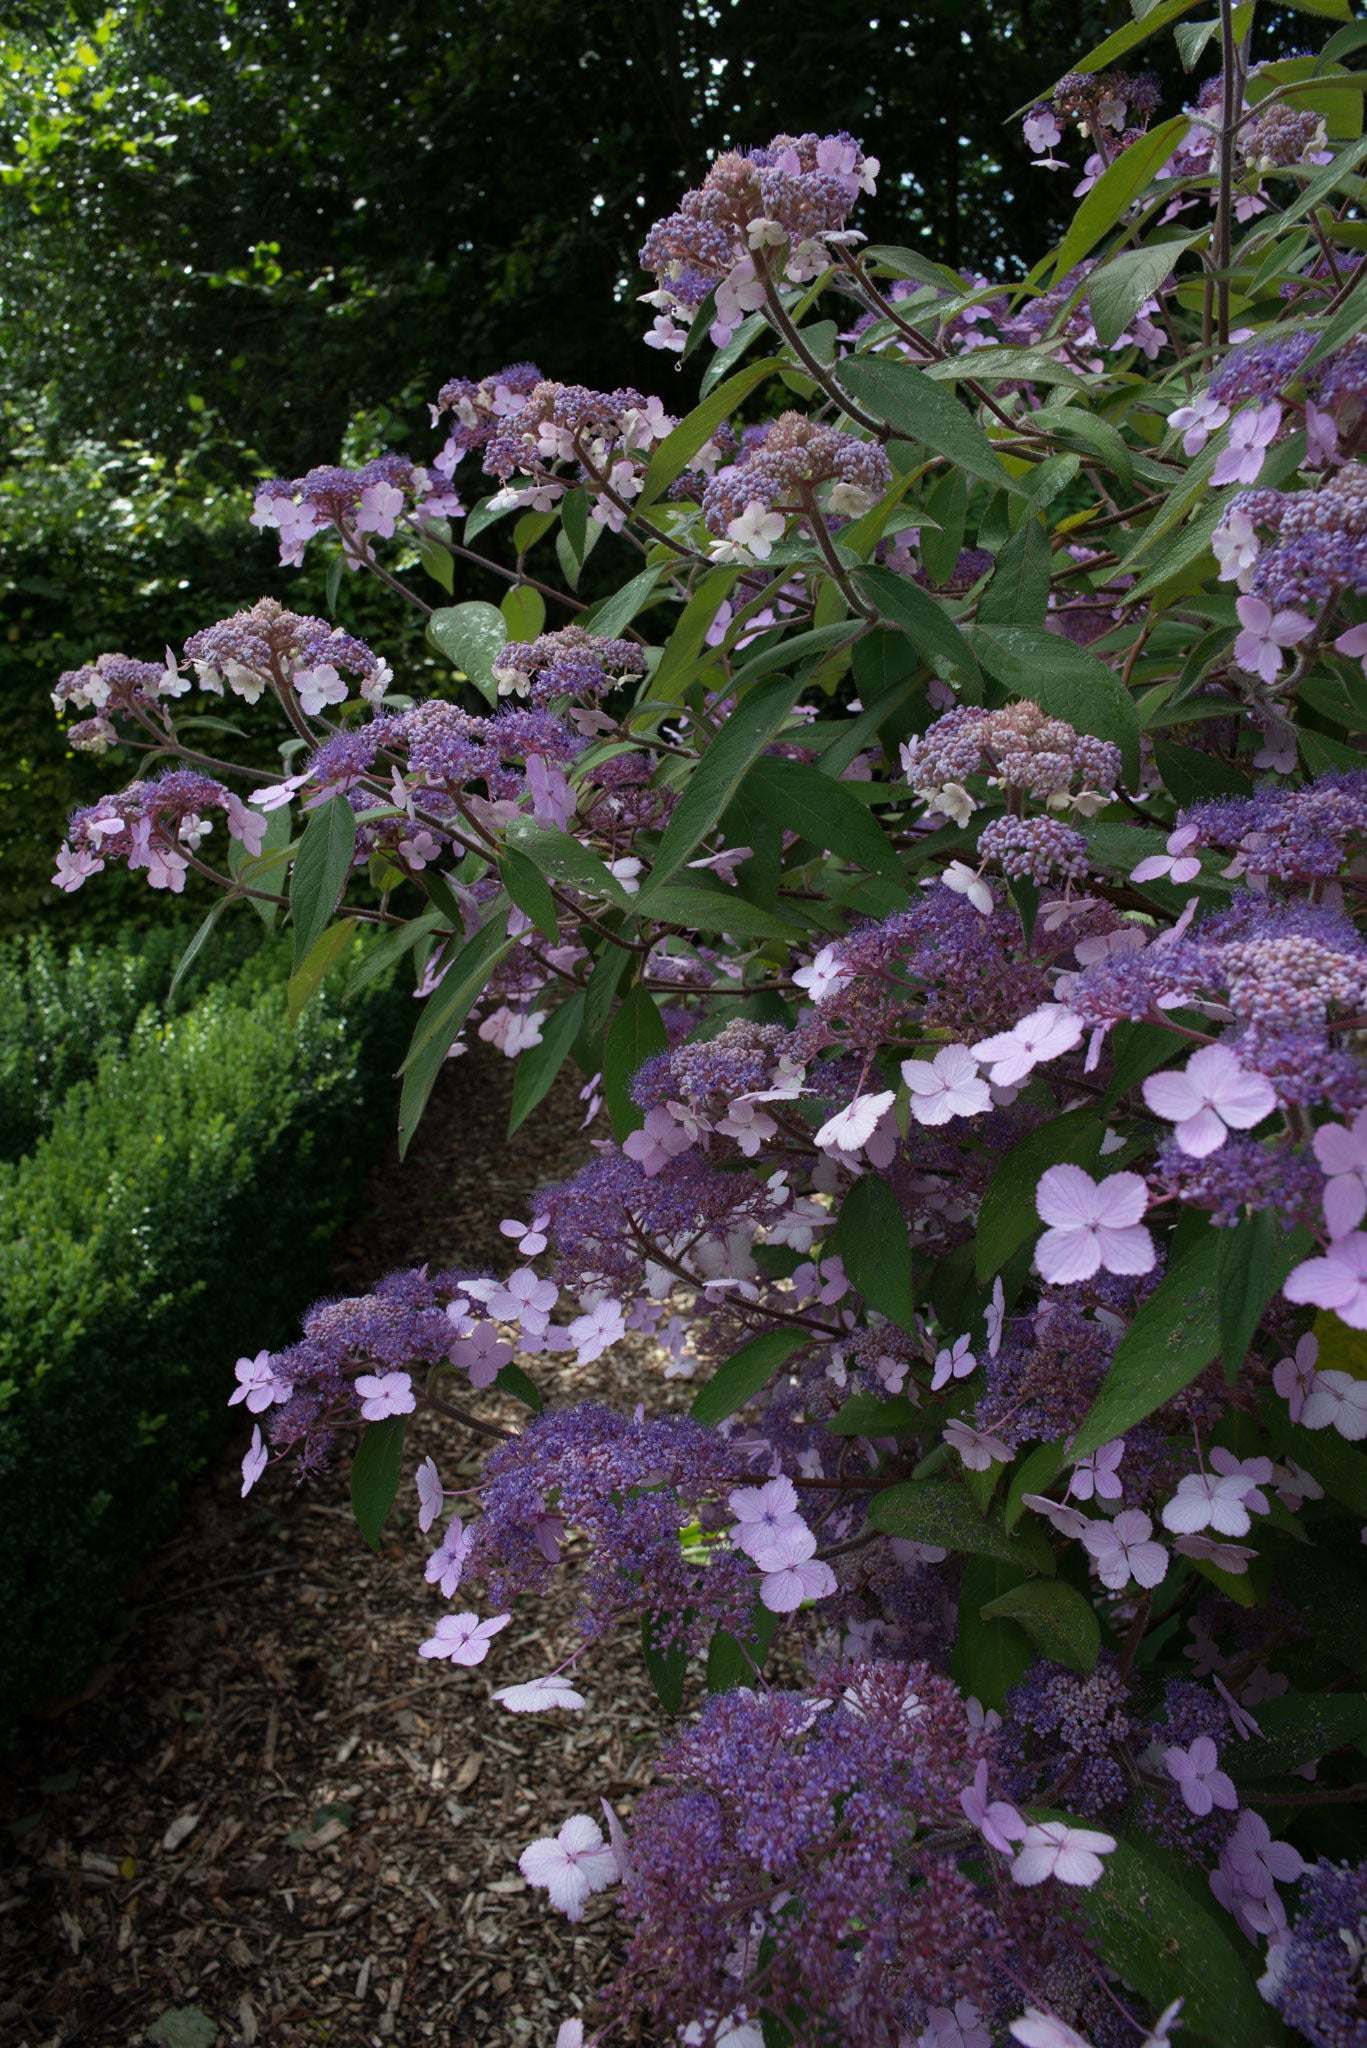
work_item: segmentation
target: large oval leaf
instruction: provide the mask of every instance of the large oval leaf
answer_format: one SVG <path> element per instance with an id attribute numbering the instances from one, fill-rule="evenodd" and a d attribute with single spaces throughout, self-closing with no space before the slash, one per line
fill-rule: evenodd
<path id="1" fill-rule="evenodd" d="M 1066 720 L 1080 731 L 1113 742 L 1121 752 L 1124 776 L 1132 788 L 1138 783 L 1140 726 L 1136 703 L 1116 673 L 1095 656 L 1060 635 L 1025 625 L 980 624 L 974 631 L 973 646 L 984 667 L 1016 695 L 1031 699 L 1052 715 Z"/>

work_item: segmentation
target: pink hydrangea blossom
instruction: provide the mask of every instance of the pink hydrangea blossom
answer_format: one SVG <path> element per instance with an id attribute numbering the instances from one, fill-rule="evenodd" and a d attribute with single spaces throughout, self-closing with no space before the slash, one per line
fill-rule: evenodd
<path id="1" fill-rule="evenodd" d="M 377 1421 L 414 1412 L 416 1405 L 410 1374 L 400 1371 L 391 1371 L 382 1375 L 359 1374 L 354 1383 L 355 1390 L 361 1397 L 361 1416 L 368 1421 Z"/>
<path id="2" fill-rule="evenodd" d="M 1143 1097 L 1151 1110 L 1176 1124 L 1176 1143 L 1187 1155 L 1201 1159 L 1223 1146 L 1229 1129 L 1251 1129 L 1274 1111 L 1277 1101 L 1275 1089 L 1265 1076 L 1247 1071 L 1227 1047 L 1219 1043 L 1199 1048 L 1181 1071 L 1168 1070 L 1151 1075 L 1143 1082 Z"/>
<path id="3" fill-rule="evenodd" d="M 1247 593 L 1236 600 L 1236 610 L 1243 629 L 1235 639 L 1234 658 L 1244 668 L 1270 684 L 1276 681 L 1282 669 L 1285 650 L 1307 637 L 1313 629 L 1313 621 L 1301 613 L 1288 608 L 1275 612 L 1262 598 Z"/>
<path id="4" fill-rule="evenodd" d="M 244 1403 L 251 1414 L 261 1414 L 269 1407 L 289 1400 L 293 1391 L 289 1383 L 279 1378 L 274 1370 L 270 1352 L 264 1348 L 250 1359 L 244 1357 L 237 1359 L 234 1370 L 238 1384 L 229 1400 L 229 1406 Z"/>
<path id="5" fill-rule="evenodd" d="M 606 1299 L 596 1304 L 589 1312 L 574 1319 L 568 1326 L 568 1333 L 577 1348 L 577 1364 L 582 1366 L 593 1362 L 608 1348 L 626 1334 L 626 1327 L 620 1303 L 612 1299 Z"/>
<path id="6" fill-rule="evenodd" d="M 979 1431 L 960 1418 L 952 1418 L 947 1424 L 943 1433 L 945 1443 L 957 1451 L 965 1467 L 970 1470 L 987 1471 L 993 1463 L 1009 1463 L 1013 1454 L 1009 1445 L 1001 1438 L 987 1431 Z"/>
<path id="7" fill-rule="evenodd" d="M 419 1530 L 425 1534 L 432 1526 L 441 1512 L 444 1502 L 444 1493 L 439 1472 L 434 1460 L 429 1456 L 423 1459 L 415 1474 L 415 1482 L 419 1500 Z"/>
<path id="8" fill-rule="evenodd" d="M 1061 1820 L 1028 1825 L 1010 1874 L 1017 1885 L 1032 1886 L 1051 1878 L 1066 1884 L 1089 1887 L 1097 1882 L 1105 1872 L 1101 1857 L 1115 1851 L 1116 1839 L 1098 1830 L 1073 1827 Z"/>
<path id="9" fill-rule="evenodd" d="M 1049 1284 L 1067 1284 L 1090 1278 L 1099 1270 L 1136 1276 L 1151 1271 L 1156 1259 L 1152 1237 L 1140 1220 L 1147 1206 L 1148 1192 L 1142 1177 L 1123 1171 L 1098 1184 L 1082 1167 L 1062 1163 L 1045 1171 L 1036 1189 L 1036 1209 L 1047 1228 L 1036 1246 L 1036 1257 L 1041 1275 Z"/>
<path id="10" fill-rule="evenodd" d="M 519 1857 L 519 1868 L 529 1885 L 547 1890 L 551 1903 L 572 1922 L 581 1921 L 588 1898 L 614 1882 L 618 1875 L 615 1855 L 605 1842 L 598 1824 L 585 1814 L 571 1815 L 555 1837 L 542 1837 L 528 1846 Z"/>
<path id="11" fill-rule="evenodd" d="M 254 1425 L 250 1445 L 241 1462 L 242 1483 L 241 1494 L 244 1499 L 260 1478 L 268 1463 L 268 1453 L 259 1425 Z"/>
<path id="12" fill-rule="evenodd" d="M 1292 1270 L 1282 1289 L 1286 1299 L 1297 1304 L 1311 1304 L 1334 1312 L 1345 1323 L 1354 1329 L 1367 1329 L 1367 1234 L 1355 1230 L 1333 1241 L 1324 1255 L 1301 1263 Z"/>
<path id="13" fill-rule="evenodd" d="M 937 1391 L 953 1379 L 965 1378 L 975 1370 L 977 1361 L 971 1349 L 971 1338 L 966 1334 L 957 1338 L 951 1347 L 942 1348 L 935 1357 L 931 1387 L 931 1391 Z"/>
<path id="14" fill-rule="evenodd" d="M 1009 2024 L 1011 2038 L 1023 2048 L 1090 2048 L 1090 2044 L 1068 2024 L 1054 2015 L 1047 2014 L 1034 2007 L 1028 2007 L 1023 2015 Z"/>
<path id="15" fill-rule="evenodd" d="M 550 1219 L 548 1211 L 535 1215 L 529 1225 L 507 1217 L 501 1221 L 499 1227 L 501 1234 L 518 1239 L 517 1248 L 520 1256 L 528 1259 L 533 1258 L 546 1249 L 548 1241 L 545 1231 Z"/>
<path id="16" fill-rule="evenodd" d="M 1240 1536 L 1246 1534 L 1251 1526 L 1249 1512 L 1244 1500 L 1248 1485 L 1239 1474 L 1225 1475 L 1201 1472 L 1187 1475 L 1180 1480 L 1176 1494 L 1163 1508 L 1161 1518 L 1165 1527 L 1175 1534 L 1190 1534 L 1212 1527 L 1219 1535 Z"/>
<path id="17" fill-rule="evenodd" d="M 1165 854 L 1145 856 L 1131 872 L 1130 879 L 1136 883 L 1163 878 L 1179 885 L 1191 880 L 1201 873 L 1200 857 L 1187 852 L 1199 836 L 1196 826 L 1184 826 L 1167 835 Z M 1128 944 L 1142 948 L 1144 935 L 1135 931 Z M 1118 939 L 1126 934 L 1116 933 L 1108 936 Z M 1082 950 L 1078 948 L 1078 958 L 1082 960 Z"/>
<path id="18" fill-rule="evenodd" d="M 542 1712 L 556 1709 L 581 1710 L 586 1704 L 585 1699 L 563 1675 L 553 1674 L 547 1677 L 494 1690 L 492 1697 L 509 1711 L 516 1713 Z"/>
<path id="19" fill-rule="evenodd" d="M 1023 1082 L 1038 1064 L 1053 1060 L 1076 1046 L 1084 1035 L 1082 1023 L 1062 1004 L 1048 1004 L 1030 1013 L 1007 1032 L 998 1034 L 980 1042 L 972 1049 L 977 1062 L 990 1066 L 989 1080 L 994 1087 L 1014 1087 Z"/>
<path id="20" fill-rule="evenodd" d="M 504 1321 L 516 1321 L 525 1333 L 539 1337 L 545 1333 L 550 1314 L 558 1299 L 559 1291 L 553 1282 L 537 1275 L 532 1268 L 516 1269 L 502 1287 L 495 1287 L 489 1294 L 487 1304 L 490 1314 Z"/>
<path id="21" fill-rule="evenodd" d="M 1123 1486 L 1118 1476 L 1125 1448 L 1124 1438 L 1118 1438 L 1100 1446 L 1097 1451 L 1079 1459 L 1074 1469 L 1068 1491 L 1070 1496 L 1083 1501 L 1093 1498 L 1117 1500 L 1123 1497 Z"/>
<path id="22" fill-rule="evenodd" d="M 663 1171 L 671 1159 L 686 1151 L 693 1141 L 687 1128 L 677 1121 L 666 1106 L 658 1105 L 647 1113 L 642 1128 L 629 1133 L 623 1143 L 623 1151 L 640 1165 L 647 1176 L 653 1178 Z"/>
<path id="23" fill-rule="evenodd" d="M 1229 409 L 1207 391 L 1198 396 L 1194 401 L 1173 411 L 1168 417 L 1168 427 L 1183 432 L 1183 448 L 1188 457 L 1193 457 L 1200 453 L 1212 433 L 1218 430 L 1229 419 Z"/>
<path id="24" fill-rule="evenodd" d="M 1315 1129 L 1312 1141 L 1316 1159 L 1328 1178 L 1323 1195 L 1324 1218 L 1331 1237 L 1338 1238 L 1356 1229 L 1367 1213 L 1367 1110 L 1362 1110 L 1349 1126 L 1330 1123 Z"/>
<path id="25" fill-rule="evenodd" d="M 463 1666 L 474 1666 L 485 1659 L 493 1636 L 509 1624 L 512 1615 L 507 1613 L 481 1621 L 473 1612 L 463 1612 L 439 1618 L 433 1636 L 420 1645 L 418 1655 L 426 1659 L 446 1659 Z"/>
<path id="26" fill-rule="evenodd" d="M 1273 1369 L 1273 1384 L 1276 1392 L 1288 1402 L 1289 1418 L 1293 1423 L 1300 1422 L 1305 1401 L 1315 1382 L 1319 1344 L 1312 1331 L 1299 1338 L 1293 1356 L 1284 1357 Z"/>
<path id="27" fill-rule="evenodd" d="M 444 1598 L 452 1598 L 459 1584 L 465 1560 L 473 1545 L 473 1534 L 463 1526 L 461 1515 L 457 1512 L 452 1516 L 439 1547 L 429 1556 L 425 1569 L 425 1579 L 429 1583 L 438 1585 Z"/>
<path id="28" fill-rule="evenodd" d="M 1249 486 L 1256 482 L 1264 463 L 1267 448 L 1273 441 L 1281 425 L 1282 411 L 1280 404 L 1273 402 L 1264 406 L 1244 410 L 1237 414 L 1230 425 L 1227 447 L 1217 456 L 1211 478 L 1212 485 L 1220 486 L 1236 481 Z"/>
<path id="29" fill-rule="evenodd" d="M 1147 1591 L 1161 1582 L 1167 1573 L 1168 1557 L 1162 1545 L 1151 1540 L 1152 1523 L 1148 1515 L 1137 1509 L 1121 1511 L 1112 1521 L 1098 1520 L 1091 1521 L 1081 1540 L 1096 1564 L 1102 1583 L 1112 1591 L 1121 1591 L 1133 1580 Z"/>
<path id="30" fill-rule="evenodd" d="M 889 1090 L 858 1095 L 851 1103 L 827 1120 L 816 1133 L 815 1144 L 822 1150 L 857 1154 L 865 1145 L 887 1110 L 891 1108 L 895 1100 L 895 1091 Z"/>
<path id="31" fill-rule="evenodd" d="M 731 1542 L 751 1556 L 757 1556 L 781 1534 L 794 1526 L 805 1527 L 799 1510 L 797 1495 L 792 1483 L 785 1475 L 771 1479 L 760 1486 L 734 1489 L 728 1497 L 728 1504 L 737 1519 L 729 1532 Z"/>
<path id="32" fill-rule="evenodd" d="M 953 1045 L 940 1049 L 930 1062 L 910 1058 L 901 1064 L 901 1076 L 911 1092 L 910 1111 L 914 1119 L 922 1125 L 937 1126 L 961 1116 L 973 1116 L 988 1111 L 992 1105 L 990 1088 L 978 1073 L 978 1058 L 963 1045 Z"/>
<path id="33" fill-rule="evenodd" d="M 1304 1427 L 1315 1431 L 1331 1426 L 1346 1440 L 1356 1442 L 1367 1436 L 1367 1381 L 1333 1368 L 1318 1372 L 1314 1385 L 1304 1402 L 1301 1418 Z"/>
<path id="34" fill-rule="evenodd" d="M 988 1764 L 984 1759 L 977 1764 L 973 1782 L 959 1793 L 960 1804 L 969 1822 L 991 1847 L 1004 1854 L 1011 1854 L 1011 1843 L 1025 1837 L 1028 1825 L 1011 1802 L 988 1799 Z"/>
<path id="35" fill-rule="evenodd" d="M 828 945 L 820 950 L 809 965 L 795 970 L 792 977 L 794 984 L 805 991 L 812 1002 L 819 1002 L 840 989 L 854 977 L 839 964 L 836 946 Z"/>
<path id="36" fill-rule="evenodd" d="M 1024 1494 L 1022 1498 L 1022 1504 L 1033 1511 L 1044 1515 L 1061 1535 L 1071 1538 L 1081 1538 L 1092 1525 L 1091 1519 L 1079 1510 L 1040 1494 Z"/>
<path id="37" fill-rule="evenodd" d="M 1229 1776 L 1218 1768 L 1218 1751 L 1213 1739 L 1204 1735 L 1197 1735 L 1186 1750 L 1176 1745 L 1164 1750 L 1164 1767 L 1177 1784 L 1184 1802 L 1193 1814 L 1204 1818 L 1215 1807 L 1236 1812 L 1239 1803 L 1237 1790 Z"/>
<path id="38" fill-rule="evenodd" d="M 775 1613 L 788 1613 L 797 1609 L 804 1601 L 824 1598 L 838 1590 L 835 1575 L 828 1564 L 815 1558 L 816 1539 L 811 1530 L 801 1523 L 778 1532 L 772 1541 L 756 1554 L 755 1560 L 761 1571 L 760 1597 L 765 1607 Z"/>

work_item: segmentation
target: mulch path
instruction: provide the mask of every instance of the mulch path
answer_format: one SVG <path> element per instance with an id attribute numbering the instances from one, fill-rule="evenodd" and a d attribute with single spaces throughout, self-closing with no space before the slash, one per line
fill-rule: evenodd
<path id="1" fill-rule="evenodd" d="M 617 1968 L 618 1923 L 611 1893 L 597 1897 L 573 1927 L 524 1886 L 515 1859 L 529 1841 L 608 1796 L 624 1814 L 649 1778 L 658 1722 L 639 1655 L 628 1642 L 605 1645 L 582 1667 L 585 1713 L 517 1717 L 490 1703 L 491 1686 L 540 1674 L 572 1646 L 573 1570 L 543 1604 L 525 1604 L 476 1670 L 420 1662 L 414 1652 L 445 1604 L 421 1576 L 427 1550 L 406 1483 L 376 1559 L 351 1521 L 344 1474 L 298 1490 L 280 1469 L 241 1502 L 238 1445 L 189 1492 L 183 1528 L 138 1581 L 104 1665 L 78 1699 L 33 1719 L 0 1787 L 0 2037 L 14 2048 L 124 2048 L 147 2039 L 163 2048 L 258 2042 L 333 2048 L 434 2041 L 460 2048 L 551 2048 L 563 2018 L 595 2015 L 595 1994 Z M 563 1084 L 508 1147 L 509 1067 L 482 1047 L 449 1066 L 406 1163 L 391 1149 L 373 1172 L 364 1209 L 337 1246 L 336 1289 L 357 1292 L 392 1267 L 423 1261 L 507 1266 L 512 1248 L 496 1227 L 504 1214 L 526 1215 L 535 1185 L 572 1169 L 586 1154 L 573 1086 Z M 564 1394 L 660 1410 L 688 1397 L 634 1337 L 585 1370 L 562 1366 Z M 436 1454 L 448 1484 L 474 1479 L 481 1455 L 456 1427 L 425 1421 L 409 1442 Z"/>

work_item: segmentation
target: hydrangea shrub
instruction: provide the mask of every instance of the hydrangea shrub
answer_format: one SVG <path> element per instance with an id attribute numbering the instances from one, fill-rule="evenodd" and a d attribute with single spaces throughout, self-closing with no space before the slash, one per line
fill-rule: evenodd
<path id="1" fill-rule="evenodd" d="M 457 1496 L 428 1457 L 415 1475 L 439 1613 L 416 1655 L 494 1669 L 510 1713 L 582 1713 L 600 1638 L 634 1630 L 673 1731 L 635 1814 L 551 1814 L 520 1867 L 570 1920 L 615 1887 L 630 1944 L 599 2038 L 640 2025 L 692 2044 L 957 2048 L 1364 2042 L 1364 1525 L 1367 1508 L 1367 767 L 1367 377 L 1359 27 L 1336 30 L 1320 54 L 1253 62 L 1249 8 L 1194 23 L 1171 4 L 1123 27 L 1024 115 L 1044 173 L 1081 173 L 1073 224 L 1028 277 L 983 279 L 862 238 L 856 218 L 880 168 L 849 135 L 798 135 L 722 156 L 645 239 L 652 347 L 705 367 L 700 404 L 676 419 L 658 395 L 560 384 L 530 363 L 448 382 L 433 403 L 434 450 L 265 484 L 254 514 L 293 563 L 315 548 L 418 605 L 454 669 L 450 694 L 415 703 L 379 654 L 328 623 L 265 600 L 152 662 L 111 655 L 59 681 L 76 745 L 133 749 L 134 778 L 72 818 L 57 877 L 70 890 L 117 861 L 174 894 L 191 868 L 293 925 L 296 1006 L 361 931 L 364 976 L 411 957 L 422 1001 L 403 1073 L 403 1141 L 472 1031 L 516 1062 L 514 1125 L 577 1063 L 593 1157 L 569 1182 L 528 1192 L 503 1273 L 415 1270 L 309 1312 L 296 1345 L 240 1362 L 247 1491 L 276 1460 L 308 1473 L 343 1455 L 370 1541 L 402 1483 L 405 1420 L 423 1407 L 492 1444 L 479 1486 Z M 649 1418 L 565 1398 L 567 1359 L 589 1363 L 634 1330 L 696 1391 L 689 1413 Z M 571 1550 L 581 1573 L 577 1641 L 554 1672 L 518 1652 L 518 1620 Z M 194 701 L 209 693 L 280 725 L 282 774 L 235 770 Z M 1185 64 L 1220 68 L 1168 116 L 1130 54 L 1173 21 Z M 614 594 L 586 605 L 580 572 L 606 532 L 633 572 Z M 445 602 L 469 559 L 509 584 L 503 603 Z"/>

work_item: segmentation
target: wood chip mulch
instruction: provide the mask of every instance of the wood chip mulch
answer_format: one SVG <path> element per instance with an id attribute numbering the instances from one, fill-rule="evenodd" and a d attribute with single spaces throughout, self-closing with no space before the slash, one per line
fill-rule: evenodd
<path id="1" fill-rule="evenodd" d="M 468 1671 L 418 1660 L 415 1649 L 446 1605 L 421 1575 L 427 1550 L 406 1481 L 377 1559 L 362 1543 L 349 1512 L 345 1474 L 297 1490 L 281 1468 L 241 1502 L 238 1445 L 189 1491 L 183 1528 L 138 1581 L 102 1668 L 79 1697 L 33 1718 L 0 1786 L 0 2038 L 12 2048 L 210 2048 L 211 2042 L 342 2048 L 435 2041 L 457 2048 L 552 2048 L 560 2021 L 580 2013 L 589 2023 L 621 1952 L 613 1893 L 597 1896 L 574 1927 L 526 1888 L 516 1866 L 522 1847 L 605 1795 L 625 1814 L 650 1775 L 660 1724 L 638 1652 L 629 1641 L 602 1646 L 580 1668 L 586 1712 L 515 1717 L 489 1701 L 492 1686 L 540 1675 L 572 1647 L 573 1570 L 544 1603 L 523 1603 L 483 1666 Z M 422 1261 L 507 1268 L 512 1248 L 496 1227 L 504 1215 L 528 1216 L 532 1191 L 587 1156 L 574 1087 L 563 1083 L 507 1146 L 508 1066 L 481 1048 L 449 1065 L 407 1162 L 392 1149 L 374 1169 L 365 1206 L 337 1247 L 336 1291 L 359 1292 L 389 1269 Z M 586 1370 L 560 1364 L 557 1394 L 661 1411 L 687 1400 L 687 1384 L 663 1379 L 657 1352 L 633 1337 Z M 424 1418 L 409 1444 L 436 1455 L 448 1485 L 471 1483 L 481 1459 L 468 1434 Z"/>

